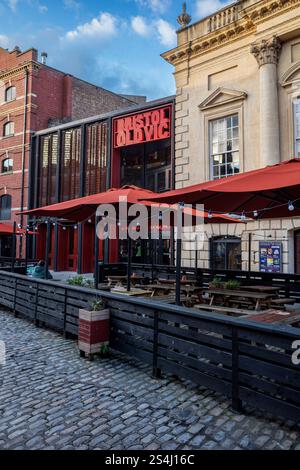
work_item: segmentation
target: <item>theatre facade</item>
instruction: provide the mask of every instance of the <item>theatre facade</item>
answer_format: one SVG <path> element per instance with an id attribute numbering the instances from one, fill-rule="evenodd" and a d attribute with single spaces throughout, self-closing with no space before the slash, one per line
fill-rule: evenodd
<path id="1" fill-rule="evenodd" d="M 191 17 L 185 11 L 177 18 L 181 26 L 177 33 L 177 47 L 163 54 L 164 59 L 173 66 L 176 85 L 175 186 L 179 188 L 271 165 L 300 156 L 300 0 L 239 0 L 197 22 L 190 24 Z M 256 220 L 247 224 L 206 225 L 204 246 L 198 254 L 198 265 L 203 268 L 252 270 L 261 271 L 300 273 L 300 219 L 293 217 L 292 210 L 290 219 Z M 187 243 L 183 254 L 185 266 L 195 266 L 195 250 L 189 250 Z"/>
<path id="2" fill-rule="evenodd" d="M 33 136 L 30 169 L 29 208 L 35 208 L 90 195 L 105 191 L 110 188 L 132 185 L 160 192 L 174 188 L 175 181 L 174 142 L 174 117 L 175 105 L 173 96 L 125 110 L 70 123 L 38 132 Z M 89 219 L 80 224 L 63 221 L 51 220 L 50 268 L 56 271 L 71 271 L 81 273 L 93 272 L 95 232 L 94 219 Z M 161 252 L 151 250 L 148 241 L 136 241 L 133 247 L 133 262 L 145 263 L 155 262 L 168 264 L 171 260 L 170 242 L 164 239 Z M 111 241 L 107 243 L 99 242 L 100 259 L 111 262 L 127 260 L 127 241 Z M 34 237 L 33 256 L 39 259 L 44 259 L 47 227 L 46 221 L 31 219 L 29 225 L 38 227 L 38 236 Z"/>

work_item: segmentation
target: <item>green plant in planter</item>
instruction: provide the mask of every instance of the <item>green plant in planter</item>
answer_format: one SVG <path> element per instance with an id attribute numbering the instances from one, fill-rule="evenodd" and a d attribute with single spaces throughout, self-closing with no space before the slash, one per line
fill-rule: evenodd
<path id="1" fill-rule="evenodd" d="M 211 283 L 210 284 L 211 287 L 216 288 L 220 288 L 220 289 L 224 288 L 224 283 L 221 278 L 215 277 Z"/>
<path id="2" fill-rule="evenodd" d="M 99 299 L 95 299 L 91 304 L 91 311 L 93 312 L 97 312 L 105 309 L 106 307 L 106 302 L 101 298 L 97 298 Z"/>
<path id="3" fill-rule="evenodd" d="M 230 280 L 225 283 L 225 288 L 229 290 L 234 290 L 239 288 L 240 286 L 240 282 L 236 280 Z"/>
<path id="4" fill-rule="evenodd" d="M 73 277 L 67 280 L 67 283 L 70 285 L 84 287 L 85 285 L 85 280 L 83 276 L 79 275 L 74 277 Z"/>

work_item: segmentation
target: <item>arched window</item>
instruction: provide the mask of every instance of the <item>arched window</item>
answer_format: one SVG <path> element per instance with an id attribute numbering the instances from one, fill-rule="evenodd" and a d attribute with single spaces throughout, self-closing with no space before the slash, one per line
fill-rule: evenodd
<path id="1" fill-rule="evenodd" d="M 12 199 L 11 195 L 4 195 L 0 197 L 0 220 L 10 220 L 11 218 L 11 211 Z"/>
<path id="2" fill-rule="evenodd" d="M 13 159 L 9 158 L 7 158 L 2 161 L 1 170 L 2 173 L 8 173 L 13 171 Z"/>
<path id="3" fill-rule="evenodd" d="M 3 133 L 4 137 L 10 136 L 14 135 L 14 122 L 10 121 L 4 125 Z"/>
<path id="4" fill-rule="evenodd" d="M 5 92 L 5 101 L 7 102 L 14 101 L 16 98 L 16 87 L 12 86 L 11 86 L 7 88 Z"/>

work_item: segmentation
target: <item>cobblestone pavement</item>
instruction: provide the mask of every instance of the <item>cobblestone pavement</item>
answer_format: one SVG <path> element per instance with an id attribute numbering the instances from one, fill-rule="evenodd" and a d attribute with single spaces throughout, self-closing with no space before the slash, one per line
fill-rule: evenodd
<path id="1" fill-rule="evenodd" d="M 21 319 L 15 319 L 10 313 L 0 312 L 0 339 L 6 341 L 7 353 L 7 364 L 0 367 L 0 449 L 95 449 L 129 450 L 147 449 L 152 450 L 239 449 L 300 449 L 300 427 L 279 421 L 272 421 L 263 414 L 234 415 L 230 410 L 230 403 L 218 395 L 189 383 L 169 377 L 158 380 L 153 379 L 149 367 L 115 353 L 108 359 L 98 359 L 91 363 L 79 357 L 75 342 L 64 338 L 53 332 L 40 329 Z"/>

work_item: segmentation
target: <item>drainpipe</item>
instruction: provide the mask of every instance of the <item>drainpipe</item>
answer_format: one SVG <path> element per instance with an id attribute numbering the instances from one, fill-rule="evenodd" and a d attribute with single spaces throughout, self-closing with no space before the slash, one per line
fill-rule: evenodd
<path id="1" fill-rule="evenodd" d="M 22 172 L 21 195 L 21 212 L 23 212 L 24 208 L 25 188 L 25 174 L 26 152 L 26 139 L 27 121 L 27 117 L 28 95 L 28 91 L 29 73 L 26 67 L 25 74 L 25 88 L 24 111 L 24 119 L 23 132 L 22 155 Z M 20 237 L 19 250 L 19 257 L 22 258 L 22 247 L 23 243 L 22 237 Z M 23 227 L 24 215 L 21 213 L 20 218 L 20 222 L 22 229 Z"/>

